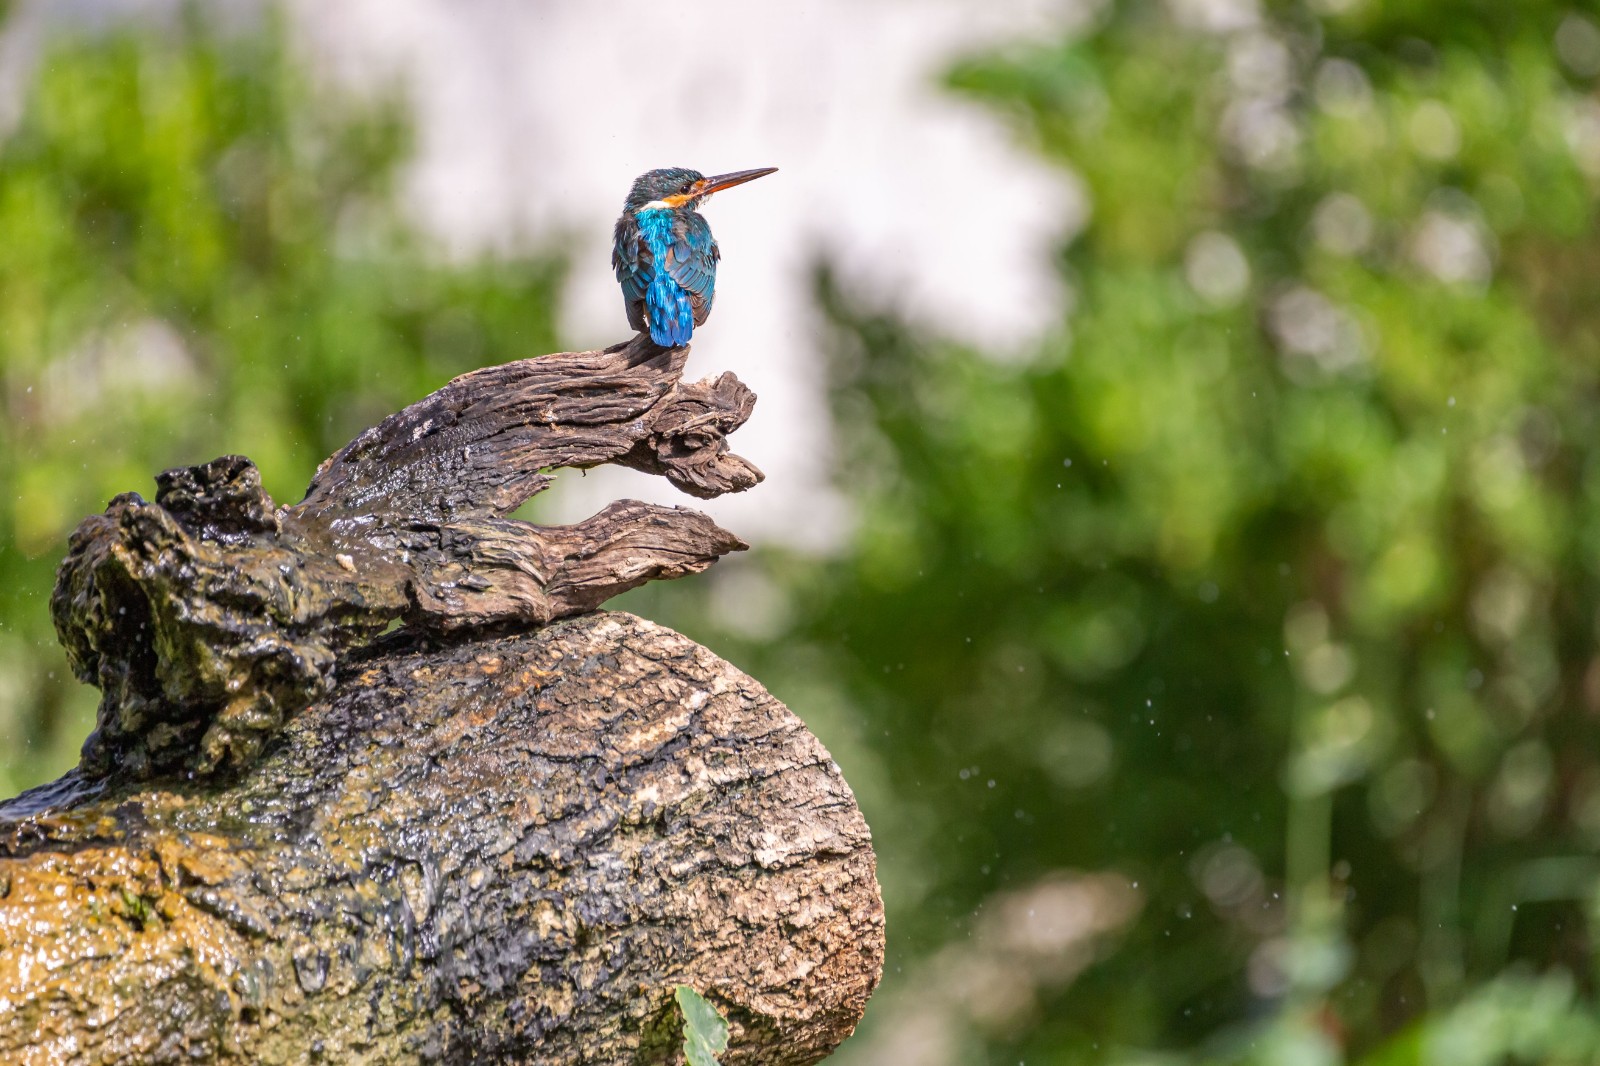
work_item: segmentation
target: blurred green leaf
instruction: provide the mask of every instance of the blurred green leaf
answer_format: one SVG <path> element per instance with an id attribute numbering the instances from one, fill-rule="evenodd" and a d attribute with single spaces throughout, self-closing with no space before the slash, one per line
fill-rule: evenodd
<path id="1" fill-rule="evenodd" d="M 675 989 L 675 999 L 684 1020 L 684 1050 L 689 1066 L 718 1066 L 717 1056 L 728 1048 L 728 1027 L 726 1021 L 716 1007 L 688 985 L 677 985 Z"/>

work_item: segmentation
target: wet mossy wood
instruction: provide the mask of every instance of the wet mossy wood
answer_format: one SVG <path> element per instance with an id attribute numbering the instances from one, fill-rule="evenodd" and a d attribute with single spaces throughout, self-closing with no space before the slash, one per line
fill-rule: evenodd
<path id="1" fill-rule="evenodd" d="M 576 527 L 538 527 L 505 517 L 561 467 L 623 462 L 705 496 L 755 485 L 760 473 L 727 450 L 725 436 L 748 418 L 754 397 L 732 377 L 683 385 L 683 354 L 638 341 L 606 351 L 549 356 L 470 373 L 369 431 L 323 465 L 302 504 L 275 509 L 245 459 L 163 474 L 154 503 L 125 495 L 75 533 L 52 608 L 79 675 L 103 687 L 99 723 L 77 771 L 0 806 L 0 1062 L 673 1062 L 677 1056 L 673 987 L 690 984 L 722 1007 L 733 1028 L 727 1063 L 815 1063 L 852 1030 L 882 969 L 883 924 L 868 830 L 838 769 L 802 724 L 753 680 L 684 637 L 629 615 L 594 610 L 605 598 L 650 579 L 696 572 L 742 544 L 697 512 L 622 501 Z"/>

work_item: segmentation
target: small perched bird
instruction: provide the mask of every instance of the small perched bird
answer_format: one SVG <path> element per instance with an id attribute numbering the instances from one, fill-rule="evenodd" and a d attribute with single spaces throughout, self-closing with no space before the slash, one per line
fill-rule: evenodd
<path id="1" fill-rule="evenodd" d="M 688 344 L 695 327 L 705 323 L 713 305 L 715 277 L 720 251 L 708 224 L 695 209 L 715 192 L 776 172 L 767 167 L 708 177 L 683 167 L 652 170 L 636 178 L 615 228 L 612 264 L 623 293 L 630 327 L 649 334 L 654 343 L 666 347 Z"/>

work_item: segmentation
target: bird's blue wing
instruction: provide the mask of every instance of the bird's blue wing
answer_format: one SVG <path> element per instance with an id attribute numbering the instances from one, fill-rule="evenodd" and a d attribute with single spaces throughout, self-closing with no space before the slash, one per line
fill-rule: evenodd
<path id="1" fill-rule="evenodd" d="M 654 270 L 651 253 L 641 234 L 638 224 L 631 217 L 625 216 L 615 226 L 612 265 L 622 289 L 630 328 L 643 332 L 646 328 L 645 296 Z"/>
<path id="2" fill-rule="evenodd" d="M 688 294 L 693 310 L 693 320 L 696 325 L 703 324 L 710 313 L 714 297 L 716 267 L 720 257 L 720 251 L 705 220 L 700 215 L 689 215 L 674 235 L 676 239 L 668 249 L 664 266 L 675 282 Z"/>

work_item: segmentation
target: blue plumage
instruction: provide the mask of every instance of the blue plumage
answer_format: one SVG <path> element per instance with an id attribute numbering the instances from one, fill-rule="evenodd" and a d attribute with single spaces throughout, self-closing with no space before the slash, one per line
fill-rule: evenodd
<path id="1" fill-rule="evenodd" d="M 623 292 L 629 323 L 664 348 L 688 344 L 695 328 L 707 320 L 714 300 L 715 278 L 720 251 L 707 222 L 694 208 L 715 192 L 772 172 L 772 167 L 707 178 L 695 171 L 679 168 L 650 171 L 636 180 L 615 228 L 612 264 Z"/>
<path id="2" fill-rule="evenodd" d="M 703 219 L 694 215 L 703 234 L 699 239 L 685 239 L 677 236 L 674 213 L 671 209 L 642 210 L 636 214 L 642 244 L 649 254 L 651 276 L 644 295 L 646 325 L 654 342 L 667 347 L 688 344 L 694 327 L 709 316 L 714 296 L 714 273 L 718 250 Z"/>
<path id="3" fill-rule="evenodd" d="M 670 275 L 659 271 L 652 279 L 645 296 L 646 320 L 651 337 L 658 345 L 671 346 L 687 344 L 691 338 L 696 319 L 688 293 L 674 282 Z"/>

